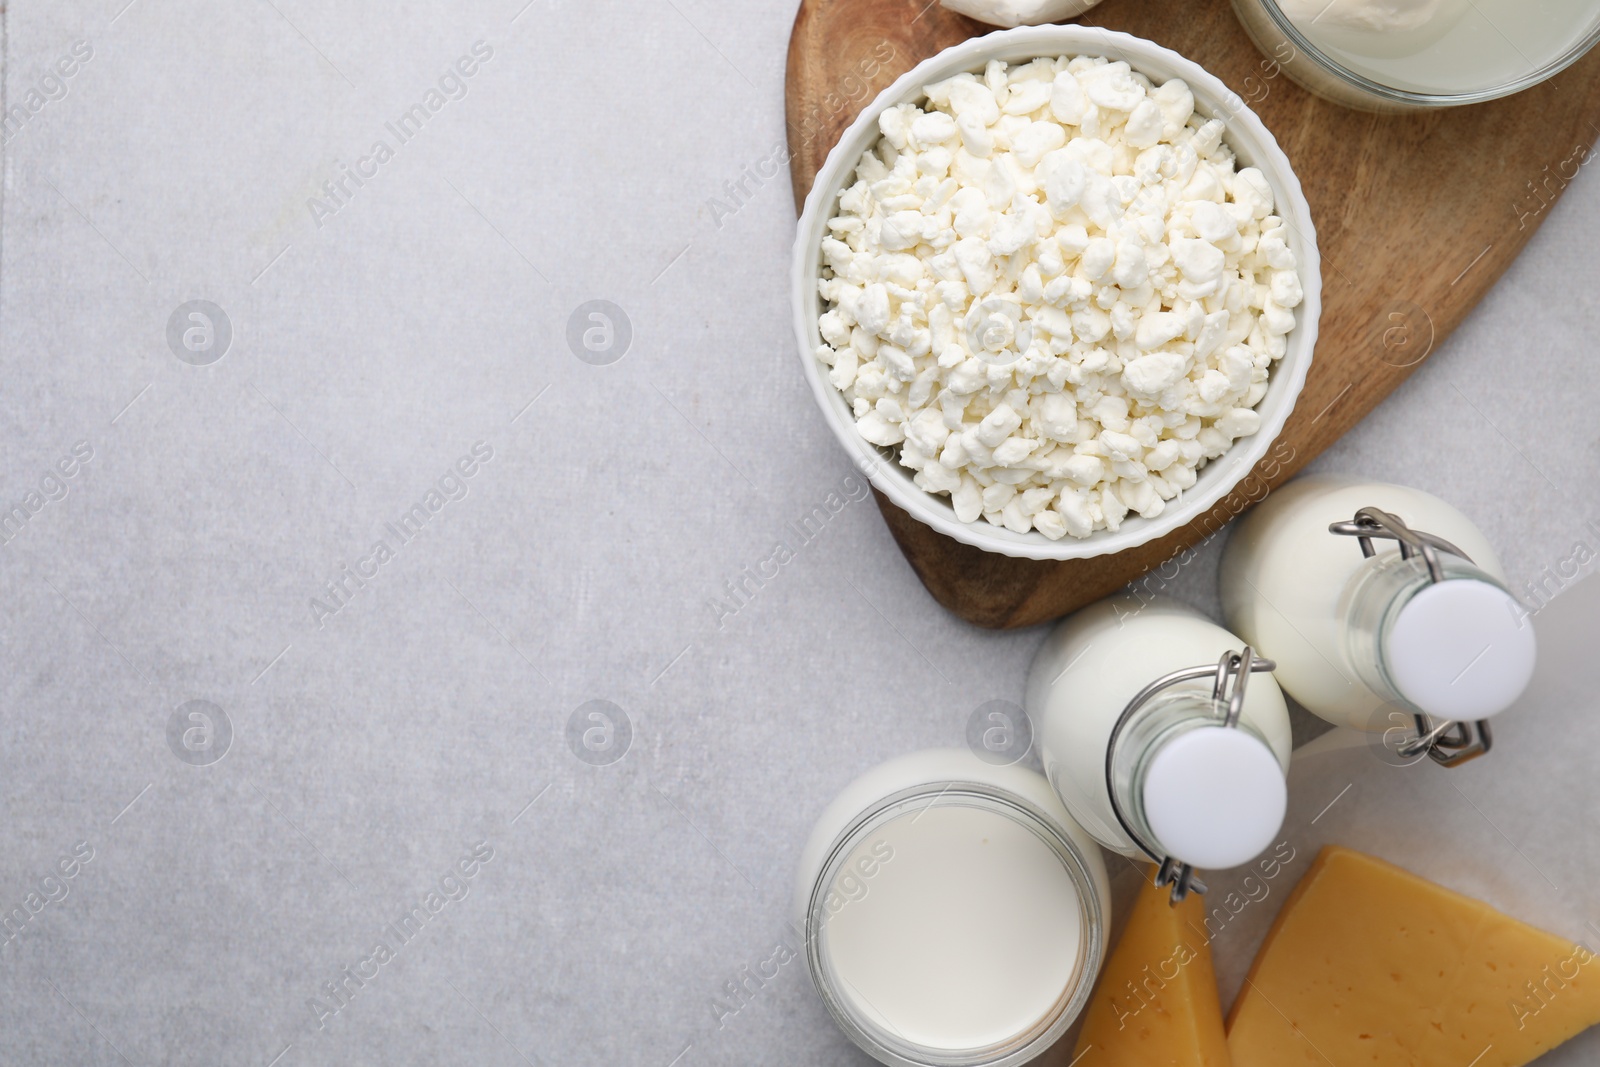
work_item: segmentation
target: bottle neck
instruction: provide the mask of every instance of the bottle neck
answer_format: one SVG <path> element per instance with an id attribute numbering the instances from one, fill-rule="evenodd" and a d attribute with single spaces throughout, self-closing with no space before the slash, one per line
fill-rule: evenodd
<path id="1" fill-rule="evenodd" d="M 1215 699 L 1205 684 L 1180 686 L 1152 698 L 1123 729 L 1110 760 L 1109 786 L 1120 810 L 1138 839 L 1163 858 L 1171 857 L 1198 867 L 1230 867 L 1249 860 L 1269 845 L 1283 817 L 1284 773 L 1266 738 L 1245 719 L 1228 728 L 1226 702 Z M 1271 826 L 1260 825 L 1264 816 Z"/>
<path id="2" fill-rule="evenodd" d="M 1459 556 L 1439 554 L 1442 581 L 1436 581 L 1420 556 L 1404 559 L 1394 551 L 1367 560 L 1350 587 L 1344 624 L 1346 658 L 1360 680 L 1385 703 L 1438 719 L 1480 719 L 1492 715 L 1519 695 L 1532 669 L 1532 635 L 1525 618 L 1516 618 L 1516 601 L 1498 580 Z"/>

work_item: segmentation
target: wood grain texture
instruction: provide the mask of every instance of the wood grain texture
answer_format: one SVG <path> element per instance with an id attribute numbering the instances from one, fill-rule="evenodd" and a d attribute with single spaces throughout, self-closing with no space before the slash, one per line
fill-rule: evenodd
<path id="1" fill-rule="evenodd" d="M 1205 66 L 1250 105 L 1279 140 L 1304 186 L 1322 249 L 1324 310 L 1309 379 L 1280 440 L 1236 492 L 1195 523 L 1138 549 L 1088 560 L 1034 562 L 985 553 L 926 528 L 879 495 L 878 503 L 896 541 L 931 594 L 951 612 L 981 627 L 1012 628 L 1051 619 L 1112 592 L 1207 537 L 1319 454 L 1397 387 L 1480 300 L 1538 227 L 1600 133 L 1600 55 L 1590 55 L 1544 85 L 1495 103 L 1416 114 L 1383 116 L 1352 111 L 1316 98 L 1289 80 L 1256 50 L 1225 0 L 1108 0 L 1080 20 L 1154 40 Z M 990 29 L 924 0 L 802 0 L 788 51 L 787 98 L 793 187 L 798 211 L 829 149 L 863 106 L 904 71 L 941 49 Z"/>

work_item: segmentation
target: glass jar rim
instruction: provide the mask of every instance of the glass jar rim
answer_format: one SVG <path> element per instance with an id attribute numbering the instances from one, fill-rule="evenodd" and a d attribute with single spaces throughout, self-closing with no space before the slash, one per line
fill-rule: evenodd
<path id="1" fill-rule="evenodd" d="M 1071 1026 L 1086 1005 L 1094 985 L 1095 963 L 1102 955 L 1107 912 L 1080 846 L 1041 809 L 1021 796 L 985 783 L 969 781 L 936 781 L 916 784 L 878 799 L 853 819 L 832 843 L 812 886 L 803 932 L 808 968 L 814 985 L 835 1022 L 854 1043 L 890 1067 L 1017 1067 L 1039 1056 Z M 835 982 L 821 935 L 827 920 L 825 913 L 827 895 L 846 862 L 873 831 L 921 806 L 923 810 L 945 802 L 976 808 L 1007 817 L 1031 831 L 1053 851 L 1069 875 L 1077 895 L 1081 935 L 1072 975 L 1051 1009 L 1031 1028 L 997 1044 L 971 1049 L 940 1049 L 918 1045 L 885 1031 L 860 1013 Z"/>
<path id="2" fill-rule="evenodd" d="M 1390 86 L 1358 73 L 1331 56 L 1307 37 L 1274 0 L 1254 0 L 1294 47 L 1329 74 L 1344 81 L 1359 91 L 1394 104 L 1412 107 L 1446 107 L 1485 102 L 1509 96 L 1539 84 L 1558 74 L 1589 52 L 1600 40 L 1600 8 L 1596 8 L 1594 24 L 1566 50 L 1550 61 L 1522 76 L 1495 86 L 1458 93 L 1427 93 Z"/>

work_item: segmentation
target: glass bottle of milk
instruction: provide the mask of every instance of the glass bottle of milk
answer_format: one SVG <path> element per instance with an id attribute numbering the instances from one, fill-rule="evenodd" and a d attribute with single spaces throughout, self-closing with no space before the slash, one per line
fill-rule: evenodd
<path id="1" fill-rule="evenodd" d="M 1174 896 L 1205 888 L 1193 877 L 1193 868 L 1226 869 L 1248 862 L 1274 843 L 1287 807 L 1286 771 L 1292 747 L 1287 707 L 1266 659 L 1255 656 L 1242 640 L 1175 600 L 1161 596 L 1131 611 L 1113 598 L 1089 606 L 1061 623 L 1045 642 L 1030 668 L 1026 696 L 1047 778 L 1073 818 L 1103 846 L 1130 858 L 1147 857 L 1162 865 L 1162 881 L 1174 883 Z"/>
<path id="2" fill-rule="evenodd" d="M 1427 754 L 1449 767 L 1484 753 L 1491 743 L 1487 720 L 1515 702 L 1531 679 L 1536 657 L 1535 634 L 1525 611 L 1507 589 L 1499 560 L 1481 532 L 1454 507 L 1418 489 L 1339 476 L 1301 477 L 1268 497 L 1237 525 L 1221 563 L 1222 603 L 1229 626 L 1277 664 L 1276 677 L 1289 694 L 1327 722 L 1373 732 L 1390 732 L 1400 723 L 1417 731 L 1399 750 L 1405 755 Z"/>

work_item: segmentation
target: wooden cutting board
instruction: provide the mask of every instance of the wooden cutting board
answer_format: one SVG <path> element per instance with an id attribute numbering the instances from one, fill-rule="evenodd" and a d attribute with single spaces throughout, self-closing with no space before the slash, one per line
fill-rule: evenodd
<path id="1" fill-rule="evenodd" d="M 1600 128 L 1600 54 L 1592 54 L 1544 85 L 1493 103 L 1403 116 L 1381 116 L 1353 111 L 1319 100 L 1292 82 L 1251 44 L 1226 0 L 1107 0 L 1080 20 L 1153 40 L 1203 65 L 1240 95 L 1274 133 L 1297 171 L 1314 216 L 1323 262 L 1323 314 L 1309 379 L 1279 443 L 1235 495 L 1190 526 L 1137 549 L 1083 561 L 1029 561 L 985 553 L 922 526 L 880 495 L 877 502 L 899 546 L 936 600 L 963 619 L 981 626 L 1008 629 L 1051 619 L 1108 594 L 1206 537 L 1324 450 L 1402 382 L 1477 303 L 1511 262 L 1585 160 Z M 802 0 L 792 34 L 787 70 L 787 106 L 794 192 L 798 211 L 827 153 L 862 108 L 897 76 L 943 48 L 992 29 L 924 0 Z"/>

